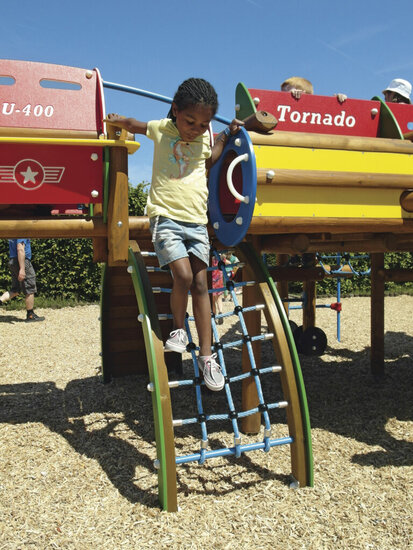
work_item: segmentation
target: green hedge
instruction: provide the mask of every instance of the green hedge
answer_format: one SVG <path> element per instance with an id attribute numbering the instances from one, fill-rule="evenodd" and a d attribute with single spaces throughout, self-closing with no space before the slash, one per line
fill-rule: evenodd
<path id="1" fill-rule="evenodd" d="M 55 300 L 72 300 L 84 302 L 95 302 L 99 300 L 100 293 L 101 265 L 93 263 L 93 249 L 91 239 L 32 239 L 32 260 L 36 273 L 37 279 L 38 295 Z M 143 211 L 146 204 L 147 195 L 145 182 L 135 187 L 129 186 L 129 215 L 143 215 Z M 8 265 L 9 249 L 7 240 L 3 238 L 0 242 L 0 292 L 10 288 L 11 279 Z"/>

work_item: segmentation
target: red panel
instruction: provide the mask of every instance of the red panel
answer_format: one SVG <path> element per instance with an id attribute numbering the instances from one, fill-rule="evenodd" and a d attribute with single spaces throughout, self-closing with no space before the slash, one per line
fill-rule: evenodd
<path id="1" fill-rule="evenodd" d="M 9 144 L 0 148 L 0 204 L 64 204 L 95 203 L 102 202 L 103 160 L 103 152 L 101 147 L 86 146 L 82 147 L 48 145 Z M 98 197 L 92 197 L 92 191 L 98 191 Z"/>
<path id="2" fill-rule="evenodd" d="M 227 172 L 230 164 L 236 156 L 234 151 L 230 150 L 227 154 L 223 162 L 219 177 L 219 200 L 221 212 L 225 215 L 228 214 L 235 216 L 240 206 L 240 201 L 234 197 L 228 189 L 227 180 Z M 242 185 L 243 181 L 242 174 L 242 169 L 240 163 L 234 169 L 232 178 L 234 187 L 238 193 L 242 194 Z"/>
<path id="3" fill-rule="evenodd" d="M 292 97 L 291 93 L 254 89 L 249 89 L 252 99 L 259 98 L 257 109 L 267 111 L 273 114 L 279 120 L 276 130 L 315 133 L 373 137 L 377 137 L 380 106 L 379 101 L 372 101 L 348 99 L 341 105 L 336 97 L 322 96 L 303 94 L 299 100 Z M 377 110 L 377 114 L 373 114 L 372 109 Z"/>
<path id="4" fill-rule="evenodd" d="M 43 63 L 9 60 L 0 60 L 0 76 L 14 78 L 14 83 L 10 85 L 0 81 L 0 127 L 73 130 L 101 133 L 103 116 L 102 110 L 103 100 L 97 71 Z M 43 81 L 58 81 L 57 86 L 62 82 L 74 84 L 78 89 L 43 88 L 39 82 Z"/>
<path id="5" fill-rule="evenodd" d="M 413 131 L 413 105 L 409 104 L 387 103 L 386 104 L 392 112 L 396 119 L 398 123 L 403 134 Z"/>

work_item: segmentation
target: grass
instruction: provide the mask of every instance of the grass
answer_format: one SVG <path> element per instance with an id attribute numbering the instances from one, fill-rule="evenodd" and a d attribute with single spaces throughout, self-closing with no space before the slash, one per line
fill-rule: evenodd
<path id="1" fill-rule="evenodd" d="M 63 297 L 52 298 L 42 295 L 36 295 L 35 300 L 35 308 L 41 308 L 59 309 L 67 307 L 71 307 L 84 306 L 92 304 L 98 304 L 100 300 L 90 301 L 80 300 L 74 297 L 70 298 L 61 298 Z M 389 288 L 385 291 L 385 296 L 413 295 L 413 290 L 412 285 L 391 283 Z M 19 295 L 12 300 L 6 303 L 5 308 L 15 311 L 25 309 L 25 303 L 23 295 Z M 349 292 L 342 292 L 340 297 L 345 298 L 370 296 L 370 292 L 365 290 L 360 290 L 354 289 Z M 334 298 L 336 293 L 330 292 L 323 293 L 321 289 L 317 289 L 317 298 Z M 297 293 L 291 292 L 290 297 Z"/>
<path id="2" fill-rule="evenodd" d="M 67 307 L 71 307 L 84 306 L 99 303 L 97 302 L 88 302 L 76 299 L 77 298 L 51 298 L 44 296 L 40 295 L 35 297 L 35 309 L 41 308 L 42 309 L 46 308 L 51 309 L 59 309 Z M 6 303 L 3 307 L 13 311 L 21 310 L 25 309 L 25 301 L 23 296 L 17 296 L 11 300 Z"/>

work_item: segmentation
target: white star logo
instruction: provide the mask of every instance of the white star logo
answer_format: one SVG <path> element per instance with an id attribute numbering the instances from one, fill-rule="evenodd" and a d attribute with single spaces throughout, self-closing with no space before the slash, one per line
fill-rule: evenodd
<path id="1" fill-rule="evenodd" d="M 36 183 L 35 176 L 40 172 L 35 172 L 31 169 L 30 165 L 28 165 L 26 171 L 24 171 L 20 172 L 23 177 L 24 175 L 24 184 L 28 182 Z"/>
<path id="2" fill-rule="evenodd" d="M 65 170 L 65 166 L 43 166 L 38 160 L 27 158 L 19 161 L 13 166 L 6 166 L 0 165 L 0 185 L 3 183 L 16 183 L 18 186 L 26 191 L 31 191 L 39 189 L 44 184 L 55 185 L 61 182 Z"/>

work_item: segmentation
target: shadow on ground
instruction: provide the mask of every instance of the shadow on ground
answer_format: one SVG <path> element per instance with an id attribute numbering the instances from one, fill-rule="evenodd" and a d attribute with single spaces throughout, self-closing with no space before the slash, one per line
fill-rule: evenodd
<path id="1" fill-rule="evenodd" d="M 1 400 L 0 422 L 14 424 L 40 422 L 67 440 L 78 453 L 97 460 L 108 477 L 121 494 L 132 502 L 142 502 L 149 506 L 158 507 L 156 490 L 148 491 L 137 486 L 135 477 L 137 464 L 153 474 L 154 443 L 151 396 L 146 390 L 147 378 L 143 376 L 131 376 L 103 385 L 98 376 L 71 381 L 63 391 L 52 382 L 0 385 Z M 386 376 L 379 384 L 370 375 L 369 348 L 358 352 L 328 348 L 322 357 L 300 357 L 309 405 L 311 426 L 325 430 L 381 448 L 366 454 L 353 456 L 353 461 L 359 465 L 388 466 L 404 466 L 413 464 L 413 443 L 388 431 L 389 419 L 395 419 L 400 423 L 413 420 L 413 376 L 412 361 L 413 339 L 402 333 L 387 332 L 385 342 L 387 351 Z M 218 467 L 216 487 L 205 490 L 217 491 L 220 484 L 228 488 L 222 490 L 228 492 L 256 484 L 257 480 L 244 482 L 232 478 L 224 469 L 220 475 Z M 236 462 L 246 469 L 254 468 L 259 479 L 275 479 L 287 483 L 287 477 L 252 463 L 249 456 L 244 455 Z M 138 446 L 117 434 L 125 424 L 135 438 L 141 439 Z M 187 410 L 186 396 L 173 402 L 174 416 Z M 205 400 L 214 411 L 215 401 L 224 397 L 216 395 L 207 395 Z M 187 429 L 189 435 L 199 441 L 199 427 L 195 426 Z M 178 482 L 183 492 L 190 491 L 178 473 Z M 272 354 L 266 343 L 263 347 L 263 358 Z M 239 364 L 229 361 L 229 368 L 239 368 Z M 238 335 L 232 330 L 225 337 L 234 338 Z M 202 472 L 198 469 L 197 474 L 202 485 Z"/>

